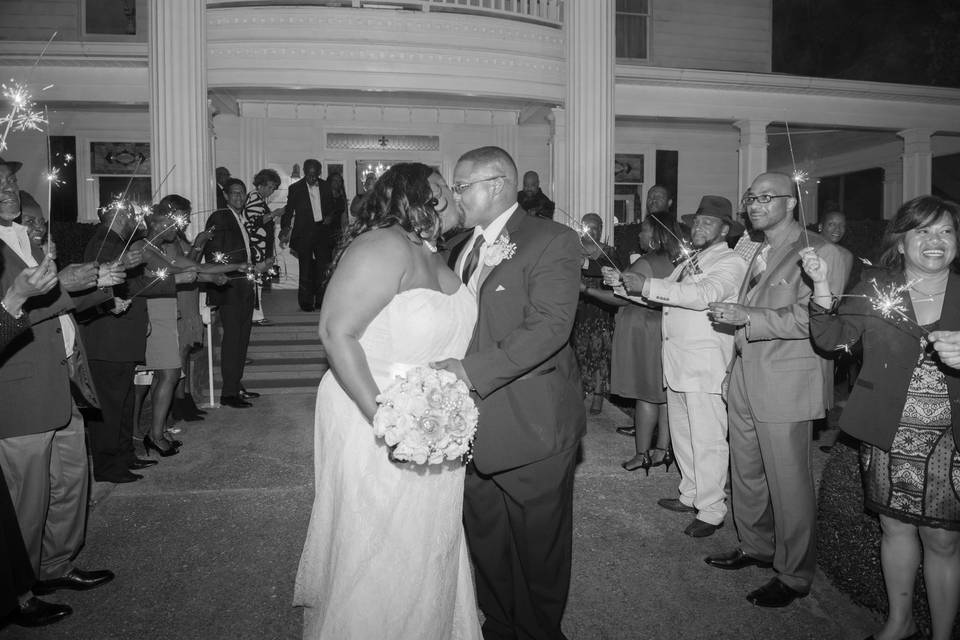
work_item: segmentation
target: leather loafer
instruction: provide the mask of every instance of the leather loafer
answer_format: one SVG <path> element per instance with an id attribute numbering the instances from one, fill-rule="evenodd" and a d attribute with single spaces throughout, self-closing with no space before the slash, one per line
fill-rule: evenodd
<path id="1" fill-rule="evenodd" d="M 150 459 L 140 458 L 135 458 L 128 463 L 128 468 L 132 470 L 138 470 L 153 466 L 159 463 L 158 461 Z"/>
<path id="2" fill-rule="evenodd" d="M 696 509 L 683 503 L 677 498 L 662 498 L 657 501 L 657 504 L 663 508 L 676 512 L 685 513 L 696 513 Z"/>
<path id="3" fill-rule="evenodd" d="M 32 597 L 25 603 L 17 608 L 9 617 L 9 621 L 19 626 L 28 627 L 38 627 L 52 624 L 70 615 L 73 610 L 69 605 L 51 603 Z"/>
<path id="4" fill-rule="evenodd" d="M 144 477 L 128 470 L 126 473 L 121 472 L 109 474 L 94 474 L 94 480 L 97 482 L 109 482 L 118 484 L 134 482 Z"/>
<path id="5" fill-rule="evenodd" d="M 221 396 L 220 403 L 222 406 L 226 406 L 234 408 L 247 408 L 253 406 L 251 403 L 244 400 L 239 396 Z"/>
<path id="6" fill-rule="evenodd" d="M 798 591 L 786 585 L 776 577 L 761 587 L 749 593 L 746 597 L 748 601 L 757 606 L 772 608 L 776 608 L 785 607 L 795 600 L 807 596 L 807 592 Z"/>
<path id="7" fill-rule="evenodd" d="M 724 523 L 722 522 L 717 525 L 711 524 L 695 518 L 684 530 L 684 533 L 689 536 L 697 538 L 707 537 L 716 532 L 716 530 L 722 527 Z"/>
<path id="8" fill-rule="evenodd" d="M 239 391 L 239 397 L 244 400 L 255 399 L 260 397 L 261 393 L 244 390 Z"/>
<path id="9" fill-rule="evenodd" d="M 33 593 L 40 595 L 48 594 L 60 589 L 81 590 L 87 590 L 96 588 L 113 580 L 115 576 L 112 571 L 106 570 L 85 571 L 75 568 L 62 577 L 49 580 L 37 580 L 32 589 Z"/>
<path id="10" fill-rule="evenodd" d="M 705 562 L 709 565 L 717 568 L 729 570 L 738 570 L 750 566 L 754 566 L 762 568 L 772 568 L 772 562 L 761 560 L 745 554 L 739 547 L 729 552 L 711 555 L 705 558 Z"/>
<path id="11" fill-rule="evenodd" d="M 617 433 L 622 435 L 631 437 L 635 437 L 636 431 L 636 427 L 619 427 L 615 429 Z"/>

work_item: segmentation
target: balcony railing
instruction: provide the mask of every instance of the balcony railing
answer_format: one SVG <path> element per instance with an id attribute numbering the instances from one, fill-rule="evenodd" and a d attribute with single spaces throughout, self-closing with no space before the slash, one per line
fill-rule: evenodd
<path id="1" fill-rule="evenodd" d="M 407 10 L 426 12 L 447 12 L 480 15 L 532 22 L 558 28 L 562 27 L 563 19 L 564 0 L 207 0 L 208 8 L 260 7 L 275 6 L 315 6 L 348 7 L 363 9 Z"/>

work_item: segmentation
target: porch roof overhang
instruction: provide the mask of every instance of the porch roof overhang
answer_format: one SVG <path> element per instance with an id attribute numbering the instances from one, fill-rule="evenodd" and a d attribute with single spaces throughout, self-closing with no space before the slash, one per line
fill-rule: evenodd
<path id="1" fill-rule="evenodd" d="M 793 125 L 882 129 L 896 131 L 907 129 L 926 129 L 935 133 L 960 135 L 960 89 L 758 73 L 728 72 L 638 66 L 619 64 L 616 69 L 615 112 L 618 117 L 666 118 L 723 121 L 755 120 L 773 123 L 786 121 Z"/>

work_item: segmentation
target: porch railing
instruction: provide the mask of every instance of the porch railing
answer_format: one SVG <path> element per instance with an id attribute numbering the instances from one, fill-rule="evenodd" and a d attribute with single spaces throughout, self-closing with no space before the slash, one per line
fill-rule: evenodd
<path id="1" fill-rule="evenodd" d="M 269 6 L 315 6 L 348 7 L 363 9 L 409 10 L 425 12 L 443 12 L 482 15 L 531 22 L 559 28 L 563 23 L 564 0 L 207 0 L 208 8 L 260 7 Z"/>

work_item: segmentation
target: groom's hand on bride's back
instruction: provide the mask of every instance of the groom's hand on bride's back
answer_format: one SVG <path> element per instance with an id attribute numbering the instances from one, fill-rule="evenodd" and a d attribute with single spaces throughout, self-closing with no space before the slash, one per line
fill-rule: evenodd
<path id="1" fill-rule="evenodd" d="M 473 390 L 474 388 L 460 360 L 451 358 L 430 363 L 430 366 L 435 369 L 440 369 L 449 371 L 453 373 L 466 384 L 469 389 Z"/>

